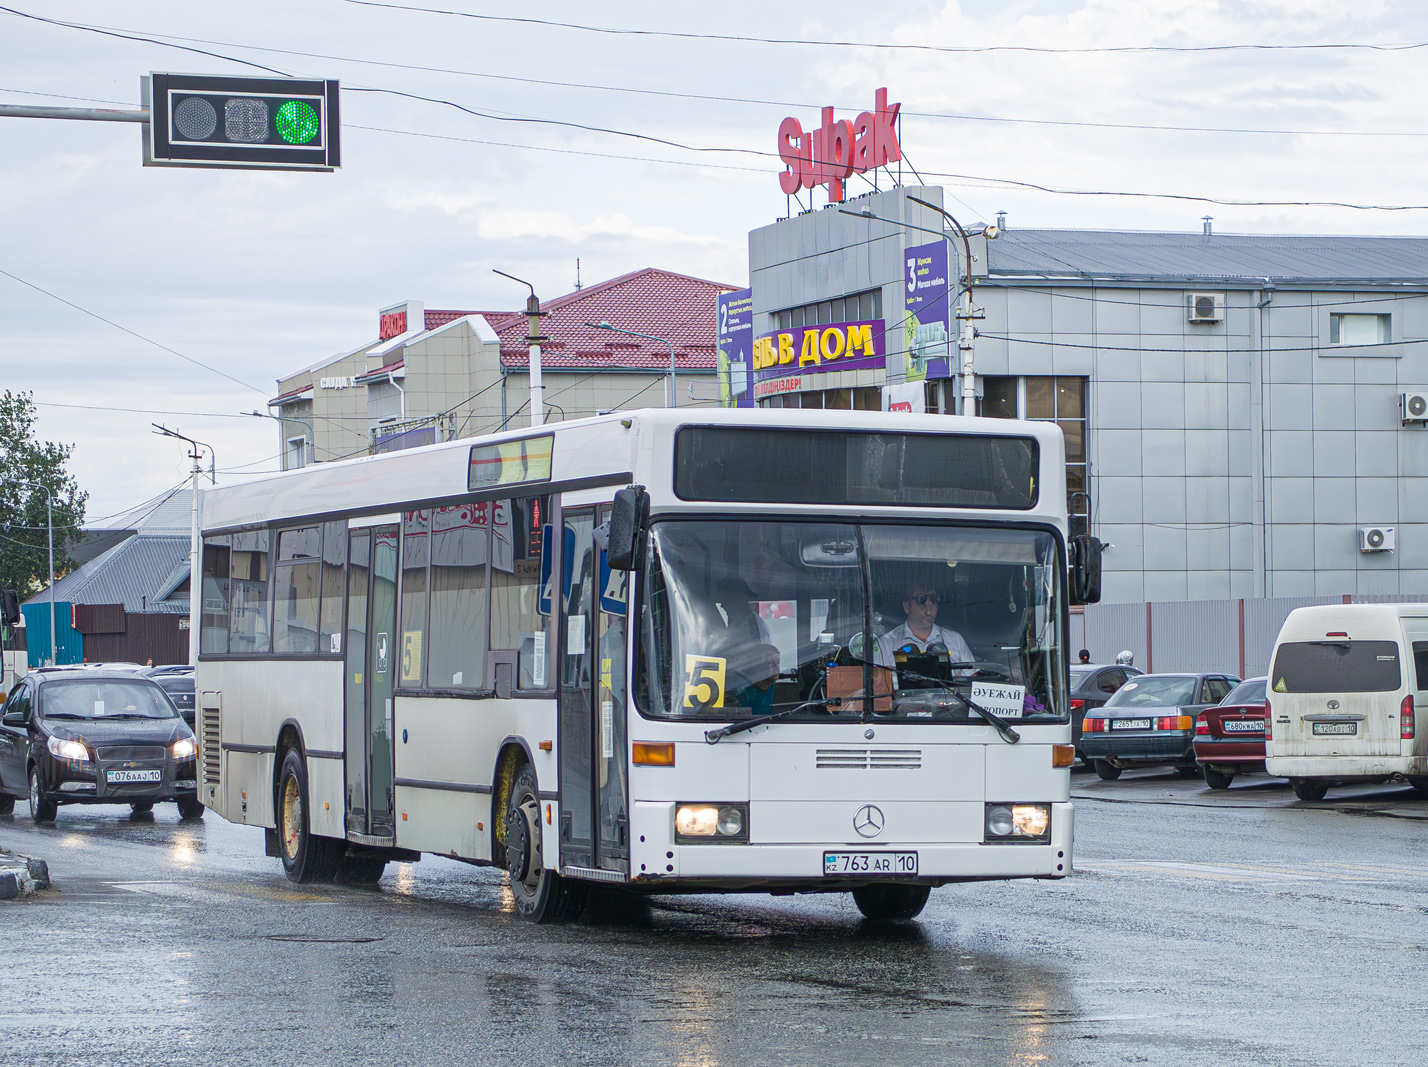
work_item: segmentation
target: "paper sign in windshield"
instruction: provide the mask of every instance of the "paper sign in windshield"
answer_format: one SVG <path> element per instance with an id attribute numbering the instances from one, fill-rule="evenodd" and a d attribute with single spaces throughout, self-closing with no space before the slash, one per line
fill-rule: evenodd
<path id="1" fill-rule="evenodd" d="M 971 699 L 974 703 L 992 713 L 1004 718 L 1022 718 L 1026 691 L 1024 686 L 979 682 L 973 682 L 971 689 Z"/>

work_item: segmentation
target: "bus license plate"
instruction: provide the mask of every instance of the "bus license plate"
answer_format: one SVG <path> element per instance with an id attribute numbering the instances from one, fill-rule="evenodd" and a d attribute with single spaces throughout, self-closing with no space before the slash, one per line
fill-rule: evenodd
<path id="1" fill-rule="evenodd" d="M 1149 730 L 1152 724 L 1150 719 L 1115 719 L 1111 720 L 1111 730 Z"/>
<path id="2" fill-rule="evenodd" d="M 825 876 L 856 875 L 870 874 L 877 875 L 918 875 L 918 852 L 835 852 L 825 852 L 823 858 Z"/>
<path id="3" fill-rule="evenodd" d="M 1238 732 L 1243 733 L 1264 731 L 1264 720 L 1223 720 L 1221 725 L 1224 732 Z"/>
<path id="4" fill-rule="evenodd" d="M 1330 735 L 1357 735 L 1357 723 L 1353 722 L 1343 723 L 1312 723 L 1312 733 L 1317 736 Z"/>
<path id="5" fill-rule="evenodd" d="M 162 772 L 159 768 L 150 770 L 108 770 L 107 775 L 108 784 L 123 784 L 159 782 L 162 777 Z"/>

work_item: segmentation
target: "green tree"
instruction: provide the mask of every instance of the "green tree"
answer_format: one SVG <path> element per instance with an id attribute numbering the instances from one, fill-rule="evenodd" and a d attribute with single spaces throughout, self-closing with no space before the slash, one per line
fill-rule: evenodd
<path id="1" fill-rule="evenodd" d="M 48 574 L 46 492 L 35 484 L 47 487 L 53 498 L 55 573 L 59 577 L 74 565 L 66 553 L 69 546 L 80 539 L 88 494 L 79 490 L 76 478 L 65 468 L 75 446 L 35 440 L 34 427 L 37 415 L 31 394 L 6 391 L 0 397 L 0 539 L 0 589 L 16 589 L 23 599 L 46 586 Z"/>

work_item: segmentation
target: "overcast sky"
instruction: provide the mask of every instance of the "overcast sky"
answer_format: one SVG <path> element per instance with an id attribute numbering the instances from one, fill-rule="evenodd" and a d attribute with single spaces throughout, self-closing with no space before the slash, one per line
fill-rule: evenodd
<path id="1" fill-rule="evenodd" d="M 524 294 L 492 267 L 530 279 L 544 299 L 570 291 L 578 258 L 587 284 L 650 265 L 734 284 L 747 284 L 747 232 L 785 213 L 775 162 L 754 155 L 684 151 L 666 144 L 530 122 L 498 121 L 388 94 L 343 91 L 343 166 L 336 174 L 284 174 L 142 168 L 139 125 L 0 118 L 0 269 L 249 385 L 242 386 L 0 275 L 0 387 L 34 391 L 44 438 L 75 443 L 74 468 L 99 518 L 179 482 L 187 466 L 180 445 L 149 434 L 155 420 L 215 445 L 220 469 L 273 470 L 279 449 L 274 421 L 228 417 L 263 407 L 280 375 L 375 338 L 377 308 L 410 297 L 432 308 L 517 308 Z M 497 22 L 356 5 L 348 0 L 125 0 L 0 0 L 21 11 L 170 41 L 298 74 L 439 98 L 510 118 L 555 119 L 655 137 L 687 146 L 773 151 L 779 119 L 793 113 L 808 127 L 826 102 L 851 119 L 883 84 L 907 112 L 1064 122 L 1296 131 L 1270 134 L 1119 129 L 904 115 L 903 147 L 918 170 L 1006 179 L 1063 189 L 1176 193 L 1236 200 L 1424 204 L 1428 49 L 1076 53 L 957 53 L 680 39 Z M 620 28 L 853 42 L 1070 48 L 1428 42 L 1428 5 L 1406 1 L 1003 0 L 678 4 L 499 4 L 485 0 L 427 0 L 427 6 Z M 1010 226 L 1198 230 L 1206 213 L 1220 232 L 1428 234 L 1428 212 L 1212 205 L 1161 199 L 1056 195 L 984 182 L 946 180 L 949 207 L 967 222 L 1007 210 Z M 0 14 L 0 103 L 137 105 L 140 75 L 152 71 L 243 73 L 245 67 L 220 59 Z M 167 415 L 54 406 L 63 404 L 200 413 Z M 677 98 L 676 93 L 770 101 L 764 104 Z M 607 88 L 566 88 L 509 79 L 541 79 Z"/>

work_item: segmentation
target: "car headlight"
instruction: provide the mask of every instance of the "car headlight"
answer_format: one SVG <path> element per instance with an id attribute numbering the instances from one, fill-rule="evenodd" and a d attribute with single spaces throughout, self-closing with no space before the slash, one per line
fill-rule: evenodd
<path id="1" fill-rule="evenodd" d="M 743 842 L 748 840 L 748 813 L 746 804 L 699 804 L 691 803 L 678 805 L 675 815 L 676 840 L 681 843 Z"/>
<path id="2" fill-rule="evenodd" d="M 90 757 L 86 747 L 81 742 L 72 740 L 62 740 L 51 735 L 47 741 L 47 747 L 52 754 L 60 758 L 75 761 L 88 761 Z"/>
<path id="3" fill-rule="evenodd" d="M 196 745 L 193 738 L 182 738 L 172 745 L 172 753 L 175 758 L 181 760 L 192 758 L 196 752 Z"/>
<path id="4" fill-rule="evenodd" d="M 1046 843 L 1050 837 L 1051 813 L 1049 804 L 992 803 L 986 805 L 984 842 L 989 843 Z"/>

